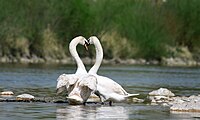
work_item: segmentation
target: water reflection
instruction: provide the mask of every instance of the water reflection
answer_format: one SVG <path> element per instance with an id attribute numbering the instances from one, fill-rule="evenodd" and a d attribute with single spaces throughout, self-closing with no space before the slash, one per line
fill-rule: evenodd
<path id="1" fill-rule="evenodd" d="M 113 107 L 107 106 L 84 106 L 80 105 L 82 106 L 68 106 L 64 108 L 58 108 L 57 111 L 57 120 L 68 119 L 78 119 L 76 120 L 83 119 L 128 119 L 129 117 L 129 113 L 130 113 L 129 109 L 124 108 L 126 107 L 120 106 L 111 106 Z"/>
<path id="2" fill-rule="evenodd" d="M 171 111 L 171 117 L 175 118 L 188 119 L 193 119 L 191 118 L 196 119 L 200 119 L 200 113 L 196 112 L 183 112 Z"/>

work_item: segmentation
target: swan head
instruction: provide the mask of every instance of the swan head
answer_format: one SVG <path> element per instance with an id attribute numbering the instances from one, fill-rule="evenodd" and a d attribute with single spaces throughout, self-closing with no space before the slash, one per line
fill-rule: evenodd
<path id="1" fill-rule="evenodd" d="M 77 44 L 81 44 L 81 45 L 85 46 L 85 47 L 87 51 L 87 46 L 89 46 L 90 45 L 87 39 L 86 39 L 82 36 L 77 36 L 79 37 L 75 37 L 70 43 L 69 48 L 71 49 L 75 48 L 73 47 L 77 45 Z"/>
<path id="2" fill-rule="evenodd" d="M 88 47 L 90 44 L 87 39 L 84 44 L 85 49 L 88 50 Z"/>
<path id="3" fill-rule="evenodd" d="M 86 39 L 82 36 L 80 36 L 76 38 L 80 39 L 79 40 L 79 44 L 83 45 L 86 49 L 87 51 L 88 49 L 88 47 L 90 44 L 87 39 Z"/>
<path id="4" fill-rule="evenodd" d="M 96 42 L 100 40 L 95 36 L 92 36 L 87 40 L 89 44 L 94 44 Z"/>

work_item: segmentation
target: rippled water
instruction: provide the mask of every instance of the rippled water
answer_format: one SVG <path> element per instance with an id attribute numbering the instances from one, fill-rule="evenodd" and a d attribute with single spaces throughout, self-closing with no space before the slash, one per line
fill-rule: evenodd
<path id="1" fill-rule="evenodd" d="M 89 104 L 85 106 L 79 105 L 75 106 L 69 105 L 65 103 L 12 103 L 0 102 L 0 120 L 14 120 L 21 119 L 19 120 L 44 119 L 56 119 L 60 120 L 65 119 L 145 119 L 175 119 L 197 119 L 200 115 L 196 113 L 178 113 L 170 112 L 168 107 L 156 106 L 149 105 L 145 104 L 125 103 L 116 103 L 112 106 L 95 104 Z M 161 87 L 165 87 L 169 89 L 177 95 L 184 95 L 186 96 L 194 94 L 196 95 L 200 93 L 200 68 L 172 67 L 146 66 L 102 66 L 99 71 L 99 74 L 106 76 L 111 78 L 120 84 L 130 93 L 139 93 L 142 95 L 139 97 L 143 98 L 151 91 L 157 89 Z M 75 66 L 65 65 L 28 65 L 6 64 L 0 64 L 0 91 L 10 90 L 13 91 L 16 95 L 24 93 L 28 93 L 33 95 L 37 97 L 55 97 L 55 92 L 56 80 L 59 75 L 63 73 L 74 73 L 75 69 Z"/>

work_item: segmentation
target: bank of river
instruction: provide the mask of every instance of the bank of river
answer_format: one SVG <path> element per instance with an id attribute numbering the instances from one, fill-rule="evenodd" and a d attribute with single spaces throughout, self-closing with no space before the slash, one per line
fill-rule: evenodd
<path id="1" fill-rule="evenodd" d="M 200 66 L 200 61 L 192 59 L 182 58 L 178 57 L 172 58 L 174 57 L 166 58 L 164 57 L 160 60 L 147 60 L 142 58 L 138 59 L 122 59 L 118 58 L 110 59 L 103 59 L 102 64 L 113 65 L 113 64 L 126 65 L 155 65 L 172 66 Z M 30 64 L 28 63 L 39 64 L 37 63 L 42 64 L 46 63 L 49 64 L 75 64 L 75 61 L 70 57 L 63 59 L 59 59 L 45 58 L 47 59 L 36 57 L 38 56 L 34 56 L 30 58 L 22 57 L 17 59 L 17 58 L 10 57 L 12 58 L 6 57 L 1 57 L 0 59 L 0 63 L 13 63 Z M 92 58 L 84 57 L 86 58 L 81 58 L 85 65 L 94 64 L 95 60 L 96 59 L 90 59 Z"/>

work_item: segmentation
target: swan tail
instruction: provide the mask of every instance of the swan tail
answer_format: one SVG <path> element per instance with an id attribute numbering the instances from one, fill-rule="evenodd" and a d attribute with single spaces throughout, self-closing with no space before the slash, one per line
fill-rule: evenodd
<path id="1" fill-rule="evenodd" d="M 129 94 L 125 97 L 129 98 L 127 97 L 132 97 L 140 95 L 141 94 Z"/>

